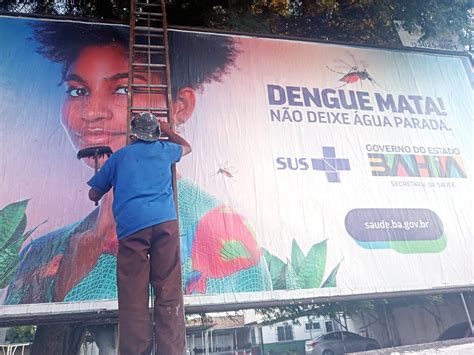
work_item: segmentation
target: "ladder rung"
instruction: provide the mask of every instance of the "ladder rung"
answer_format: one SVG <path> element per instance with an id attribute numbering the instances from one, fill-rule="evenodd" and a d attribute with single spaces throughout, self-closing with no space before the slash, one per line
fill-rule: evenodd
<path id="1" fill-rule="evenodd" d="M 158 28 L 163 27 L 163 22 L 162 20 L 146 18 L 140 18 L 135 21 L 135 27 L 144 27 L 148 29 L 149 28 L 153 29 L 154 28 Z M 149 31 L 152 32 L 154 31 Z"/>
<path id="2" fill-rule="evenodd" d="M 143 110 L 154 111 L 158 112 L 167 113 L 169 110 L 165 108 L 161 107 L 131 107 L 130 110 L 134 111 Z"/>
<path id="3" fill-rule="evenodd" d="M 135 86 L 135 88 L 132 84 L 132 88 L 131 88 L 133 93 L 141 93 L 139 94 L 147 93 L 158 94 L 162 94 L 167 92 L 167 88 L 165 87 L 157 87 L 145 86 L 139 87 Z"/>
<path id="4" fill-rule="evenodd" d="M 148 22 L 156 22 L 161 23 L 163 22 L 163 18 L 161 17 L 156 17 L 148 16 L 150 15 L 144 16 L 139 15 L 135 17 L 135 21 L 138 22 L 138 21 L 143 22 L 147 21 Z M 140 24 L 135 24 L 136 26 Z"/>
<path id="5" fill-rule="evenodd" d="M 164 54 L 164 52 L 162 51 L 156 51 L 138 50 L 134 50 L 134 54 L 148 55 L 149 54 L 153 56 L 159 56 L 159 55 L 163 56 Z"/>
<path id="6" fill-rule="evenodd" d="M 161 7 L 161 4 L 151 3 L 137 2 L 136 5 L 139 6 L 146 6 Z"/>
<path id="7" fill-rule="evenodd" d="M 135 26 L 135 30 L 143 31 L 156 32 L 164 32 L 164 29 L 162 28 L 158 28 L 143 26 Z"/>
<path id="8" fill-rule="evenodd" d="M 165 95 L 167 94 L 167 90 L 161 89 L 155 89 L 151 90 L 143 89 L 132 89 L 132 94 L 135 95 Z"/>
<path id="9" fill-rule="evenodd" d="M 132 87 L 143 88 L 166 88 L 169 86 L 165 85 L 156 85 L 140 84 L 131 84 Z"/>
<path id="10" fill-rule="evenodd" d="M 147 53 L 149 52 L 161 55 L 164 55 L 165 53 L 165 49 L 163 48 L 154 48 L 147 45 L 142 46 L 144 47 L 137 48 L 133 48 L 133 53 Z"/>
<path id="11" fill-rule="evenodd" d="M 136 113 L 147 112 L 149 112 L 155 115 L 156 117 L 161 118 L 168 118 L 168 114 L 160 114 L 155 112 L 151 110 L 144 110 L 140 111 L 132 112 L 132 115 Z"/>
<path id="12" fill-rule="evenodd" d="M 164 72 L 164 68 L 155 69 L 149 68 L 147 69 L 143 69 L 141 70 L 137 69 L 133 70 L 133 73 L 136 74 L 142 74 L 147 75 L 148 73 L 153 74 L 157 73 L 161 74 Z"/>
<path id="13" fill-rule="evenodd" d="M 163 17 L 163 14 L 161 13 L 145 12 L 135 11 L 135 15 L 146 15 L 159 17 Z"/>
<path id="14" fill-rule="evenodd" d="M 163 23 L 160 19 L 160 21 L 156 21 L 147 19 L 140 19 L 135 22 L 135 27 L 143 27 L 143 29 L 138 29 L 139 33 L 146 33 L 150 32 L 151 33 L 162 33 L 162 31 L 160 31 L 154 30 L 163 27 Z M 150 31 L 147 30 L 150 29 Z"/>
<path id="15" fill-rule="evenodd" d="M 163 45 L 164 38 L 164 34 L 163 33 L 153 32 L 145 32 L 143 33 L 134 33 L 135 39 L 135 43 L 146 44 L 150 41 L 150 44 L 157 45 Z"/>
<path id="16" fill-rule="evenodd" d="M 164 46 L 156 45 L 139 44 L 134 44 L 133 48 L 139 48 L 146 49 L 150 48 L 155 49 L 164 49 Z"/>
<path id="17" fill-rule="evenodd" d="M 162 93 L 167 91 L 167 89 L 165 88 L 144 87 L 143 87 L 132 87 L 133 92 L 138 93 L 149 93 L 147 92 L 156 93 Z"/>
<path id="18" fill-rule="evenodd" d="M 141 19 L 141 20 L 135 22 L 135 27 L 143 27 L 149 29 L 147 28 L 153 29 L 149 31 L 147 30 L 138 30 L 146 33 L 150 32 L 153 33 L 160 33 L 163 31 L 158 31 L 152 30 L 158 28 L 163 27 L 163 22 L 154 21 L 147 19 Z"/>
<path id="19" fill-rule="evenodd" d="M 132 114 L 136 113 L 145 112 L 150 112 L 154 114 L 155 116 L 160 117 L 168 117 L 168 113 L 159 112 L 159 111 L 151 109 L 145 107 L 139 110 L 131 110 Z"/>
<path id="20" fill-rule="evenodd" d="M 159 26 L 154 26 L 150 25 L 150 24 L 159 23 L 163 23 L 163 19 L 161 18 L 149 17 L 145 17 L 139 16 L 135 18 L 135 26 L 153 27 L 157 27 Z M 150 23 L 149 25 L 148 25 L 143 23 Z"/>
<path id="21" fill-rule="evenodd" d="M 139 37 L 150 38 L 154 37 L 157 38 L 163 38 L 163 34 L 146 33 L 134 33 L 135 37 Z"/>
<path id="22" fill-rule="evenodd" d="M 142 63 L 132 63 L 133 66 L 148 67 L 166 67 L 166 64 L 158 64 Z"/>

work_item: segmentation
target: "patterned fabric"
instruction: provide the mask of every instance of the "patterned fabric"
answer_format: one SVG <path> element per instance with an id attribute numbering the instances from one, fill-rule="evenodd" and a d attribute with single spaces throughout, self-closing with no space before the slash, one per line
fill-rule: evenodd
<path id="1" fill-rule="evenodd" d="M 108 254 L 102 254 L 93 270 L 88 275 L 82 279 L 80 283 L 67 294 L 64 300 L 65 302 L 82 301 L 88 301 L 108 299 L 112 299 L 117 298 L 116 269 L 116 262 L 117 258 L 115 256 Z"/>
<path id="2" fill-rule="evenodd" d="M 183 279 L 183 286 L 188 294 L 205 293 L 224 293 L 265 291 L 272 289 L 271 280 L 266 261 L 256 243 L 254 235 L 242 217 L 188 181 L 181 178 L 178 182 L 179 214 Z M 5 304 L 33 303 L 61 301 L 87 301 L 117 298 L 116 277 L 116 256 L 109 251 L 103 251 L 96 264 L 88 274 L 68 292 L 64 300 L 54 299 L 54 282 L 61 270 L 60 262 L 67 249 L 70 239 L 75 235 L 91 229 L 95 223 L 99 212 L 97 208 L 83 220 L 50 233 L 35 240 L 20 253 L 22 260 L 14 280 L 9 288 Z M 193 255 L 209 255 L 207 264 L 204 258 L 193 260 Z"/>

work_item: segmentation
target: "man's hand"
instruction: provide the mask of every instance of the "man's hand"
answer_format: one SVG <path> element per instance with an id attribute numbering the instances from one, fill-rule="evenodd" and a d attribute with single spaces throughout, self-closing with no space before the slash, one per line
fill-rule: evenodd
<path id="1" fill-rule="evenodd" d="M 161 131 L 168 136 L 170 142 L 181 145 L 183 150 L 182 152 L 182 156 L 184 156 L 190 153 L 192 149 L 191 148 L 190 144 L 183 138 L 174 132 L 171 128 L 168 122 L 160 121 L 159 122 Z"/>
<path id="2" fill-rule="evenodd" d="M 160 129 L 161 131 L 167 135 L 168 135 L 169 132 L 172 131 L 169 123 L 164 121 L 159 121 Z"/>
<path id="3" fill-rule="evenodd" d="M 102 198 L 103 194 L 92 188 L 89 191 L 89 199 L 92 201 L 97 202 Z"/>

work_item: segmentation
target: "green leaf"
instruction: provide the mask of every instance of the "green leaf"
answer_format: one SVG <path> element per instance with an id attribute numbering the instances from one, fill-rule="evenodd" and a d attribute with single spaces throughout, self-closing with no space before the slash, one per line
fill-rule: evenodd
<path id="1" fill-rule="evenodd" d="M 303 288 L 316 288 L 320 287 L 322 281 L 324 276 L 326 264 L 327 252 L 327 240 L 323 240 L 325 241 L 319 243 L 312 246 L 303 261 L 300 268 L 299 277 L 300 283 Z"/>
<path id="2" fill-rule="evenodd" d="M 292 290 L 299 289 L 302 287 L 301 286 L 298 280 L 298 276 L 294 269 L 293 268 L 290 262 L 287 263 L 285 279 L 286 279 L 286 289 L 288 290 Z"/>
<path id="3" fill-rule="evenodd" d="M 48 221 L 47 219 L 42 222 L 27 232 L 23 234 L 24 230 L 26 226 L 26 214 L 24 217 L 24 225 L 22 221 L 15 232 L 12 236 L 7 242 L 4 247 L 6 248 L 20 240 L 22 244 L 37 228 L 46 223 Z M 20 248 L 21 244 L 19 247 Z"/>
<path id="4" fill-rule="evenodd" d="M 291 263 L 292 267 L 296 273 L 299 273 L 301 264 L 303 261 L 305 257 L 301 249 L 298 245 L 295 239 L 294 238 L 292 242 Z"/>
<path id="5" fill-rule="evenodd" d="M 226 241 L 220 251 L 220 255 L 222 259 L 227 261 L 234 260 L 240 258 L 245 258 L 250 259 L 251 255 L 247 248 L 239 241 L 235 240 L 230 240 L 232 241 Z"/>
<path id="6" fill-rule="evenodd" d="M 18 257 L 17 253 L 13 250 L 11 249 L 2 250 L 2 251 L 0 255 L 0 266 L 1 270 L 0 275 L 5 273 L 9 271 L 8 269 L 8 265 L 10 264 L 12 260 Z"/>
<path id="7" fill-rule="evenodd" d="M 10 283 L 15 273 L 17 268 L 20 261 L 19 258 L 17 258 L 14 263 L 11 264 L 11 268 L 7 269 L 1 276 L 0 274 L 0 289 L 3 288 L 7 287 Z"/>
<path id="8" fill-rule="evenodd" d="M 271 277 L 273 288 L 275 290 L 282 290 L 286 288 L 286 283 L 285 279 L 286 271 L 286 264 L 282 260 L 277 257 L 273 255 L 264 248 L 262 248 L 266 261 L 267 261 L 268 267 Z"/>
<path id="9" fill-rule="evenodd" d="M 25 200 L 13 203 L 0 210 L 0 251 L 12 236 L 22 221 L 25 215 L 25 211 L 29 200 Z"/>
<path id="10" fill-rule="evenodd" d="M 341 263 L 342 263 L 342 259 L 334 268 L 331 272 L 327 279 L 324 282 L 321 287 L 323 288 L 330 287 L 335 287 L 337 286 L 336 279 L 337 273 Z"/>
<path id="11" fill-rule="evenodd" d="M 0 254 L 0 274 L 4 271 L 6 271 L 6 261 L 10 258 L 9 254 L 17 256 L 19 250 L 21 246 L 22 241 L 21 239 L 16 242 L 12 244 L 7 248 L 3 249 Z"/>
<path id="12" fill-rule="evenodd" d="M 2 247 L 4 249 L 8 248 L 11 244 L 15 243 L 15 242 L 23 237 L 27 222 L 27 218 L 25 214 L 21 221 L 18 225 L 16 229 L 9 239 L 6 241 Z"/>
<path id="13" fill-rule="evenodd" d="M 27 222 L 27 218 L 25 212 L 27 204 L 29 200 L 25 200 L 8 205 L 0 212 L 0 237 L 1 242 L 0 247 L 0 288 L 6 287 L 11 281 L 18 267 L 20 261 L 19 252 L 22 244 L 38 227 L 47 222 L 44 221 L 26 233 L 25 230 Z"/>
<path id="14" fill-rule="evenodd" d="M 19 263 L 20 259 L 18 255 L 18 251 L 21 245 L 21 240 L 17 241 L 19 242 L 13 244 L 8 248 L 1 251 L 0 258 L 0 288 L 6 287 L 9 283 L 11 278 L 16 271 L 17 267 Z"/>
<path id="15" fill-rule="evenodd" d="M 287 280 L 286 282 L 287 268 L 288 266 L 285 264 L 283 268 L 281 269 L 279 273 L 276 277 L 275 279 L 275 283 L 273 285 L 273 289 L 276 290 L 286 290 L 287 288 Z"/>

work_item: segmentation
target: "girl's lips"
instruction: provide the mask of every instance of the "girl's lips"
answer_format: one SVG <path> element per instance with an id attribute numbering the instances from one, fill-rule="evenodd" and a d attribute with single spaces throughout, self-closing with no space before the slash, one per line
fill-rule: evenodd
<path id="1" fill-rule="evenodd" d="M 104 145 L 108 144 L 113 140 L 126 135 L 126 132 L 109 132 L 101 130 L 87 130 L 89 131 L 84 131 L 76 135 L 81 143 L 81 145 Z"/>
<path id="2" fill-rule="evenodd" d="M 76 136 L 80 137 L 89 136 L 114 136 L 125 135 L 126 133 L 127 132 L 119 131 L 113 131 L 105 130 L 101 128 L 89 128 L 76 133 Z"/>
<path id="3" fill-rule="evenodd" d="M 105 145 L 109 143 L 110 143 L 112 137 L 110 136 L 99 135 L 95 135 L 93 136 L 84 136 L 80 137 L 80 141 L 82 145 Z"/>

